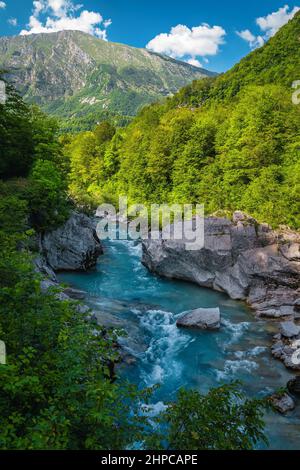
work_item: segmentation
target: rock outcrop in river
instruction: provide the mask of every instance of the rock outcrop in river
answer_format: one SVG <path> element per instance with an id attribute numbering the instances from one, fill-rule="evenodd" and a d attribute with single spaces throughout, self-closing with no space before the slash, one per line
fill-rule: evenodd
<path id="1" fill-rule="evenodd" d="M 178 319 L 176 323 L 178 327 L 193 329 L 202 329 L 215 330 L 220 328 L 220 323 L 221 319 L 220 312 L 219 308 L 199 308 L 197 309 L 182 313 L 184 314 Z"/>
<path id="2" fill-rule="evenodd" d="M 84 214 L 72 212 L 71 216 L 63 226 L 51 232 L 46 233 L 42 238 L 40 244 L 40 250 L 50 267 L 55 271 L 85 271 L 92 268 L 96 265 L 97 259 L 102 252 L 102 246 L 97 236 L 95 228 L 92 220 Z"/>
<path id="3" fill-rule="evenodd" d="M 147 240 L 143 242 L 143 253 L 142 262 L 149 270 L 165 277 L 185 280 L 194 282 L 202 286 L 225 292 L 233 299 L 245 300 L 256 312 L 258 316 L 294 320 L 300 319 L 299 299 L 300 295 L 300 234 L 288 230 L 274 231 L 266 224 L 261 224 L 239 211 L 234 213 L 233 221 L 226 218 L 210 217 L 205 219 L 205 243 L 203 248 L 197 251 L 186 251 L 184 243 L 172 240 Z"/>

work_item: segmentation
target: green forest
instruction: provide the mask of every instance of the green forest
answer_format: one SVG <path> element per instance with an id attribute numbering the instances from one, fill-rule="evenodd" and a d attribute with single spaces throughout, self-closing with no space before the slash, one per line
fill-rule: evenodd
<path id="1" fill-rule="evenodd" d="M 66 220 L 71 209 L 77 207 L 89 211 L 102 202 L 116 202 L 119 195 L 127 195 L 130 201 L 149 204 L 170 202 L 204 203 L 207 215 L 220 210 L 228 214 L 237 209 L 244 210 L 263 222 L 300 229 L 300 107 L 292 104 L 292 81 L 300 78 L 299 49 L 300 13 L 262 48 L 253 52 L 230 71 L 222 76 L 196 81 L 163 102 L 146 106 L 126 128 L 115 128 L 111 122 L 102 122 L 91 131 L 74 134 L 62 134 L 55 119 L 45 115 L 36 107 L 27 105 L 10 84 L 6 83 L 8 101 L 0 106 L 0 336 L 7 346 L 7 366 L 0 366 L 0 449 L 126 449 L 142 441 L 144 448 L 199 449 L 251 449 L 265 439 L 263 418 L 266 401 L 246 399 L 238 382 L 213 389 L 205 396 L 196 391 L 180 390 L 175 403 L 157 417 L 156 427 L 141 410 L 146 405 L 153 390 L 137 390 L 133 385 L 120 380 L 112 374 L 112 365 L 119 360 L 116 332 L 105 330 L 76 310 L 77 303 L 57 300 L 56 292 L 43 293 L 32 262 L 38 251 L 36 236 L 59 226 Z"/>
<path id="2" fill-rule="evenodd" d="M 70 193 L 74 199 L 87 206 L 94 207 L 101 201 L 117 203 L 118 195 L 127 195 L 130 202 L 147 203 L 204 203 L 207 214 L 223 211 L 229 213 L 239 209 L 247 212 L 262 222 L 267 222 L 274 226 L 287 225 L 296 229 L 300 227 L 300 162 L 299 158 L 300 138 L 300 107 L 292 104 L 292 84 L 300 75 L 299 49 L 300 17 L 299 13 L 263 47 L 254 51 L 231 70 L 221 76 L 196 81 L 181 90 L 173 97 L 144 108 L 128 127 L 114 131 L 108 123 L 102 123 L 93 131 L 65 137 L 64 154 L 70 167 L 68 180 Z"/>

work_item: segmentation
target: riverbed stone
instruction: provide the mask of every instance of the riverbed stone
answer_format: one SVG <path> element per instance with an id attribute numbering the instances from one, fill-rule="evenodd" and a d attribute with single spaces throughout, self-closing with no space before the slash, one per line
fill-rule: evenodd
<path id="1" fill-rule="evenodd" d="M 294 400 L 293 399 L 288 393 L 285 393 L 281 395 L 273 395 L 271 398 L 271 402 L 273 406 L 279 413 L 284 414 L 295 409 L 296 405 Z"/>
<path id="2" fill-rule="evenodd" d="M 52 279 L 45 278 L 43 279 L 42 279 L 40 283 L 40 287 L 42 292 L 45 293 L 49 292 L 52 288 L 57 289 L 59 288 L 59 284 L 58 283 L 51 280 Z"/>
<path id="3" fill-rule="evenodd" d="M 197 309 L 182 313 L 184 314 L 178 319 L 176 323 L 178 327 L 196 329 L 202 329 L 215 330 L 220 328 L 221 317 L 219 308 L 199 308 Z"/>
<path id="4" fill-rule="evenodd" d="M 300 326 L 298 326 L 293 322 L 291 321 L 281 322 L 280 328 L 281 334 L 286 338 L 291 338 L 296 337 L 299 335 L 300 331 Z"/>
<path id="5" fill-rule="evenodd" d="M 85 299 L 87 294 L 85 291 L 69 287 L 63 290 L 64 293 L 72 299 L 77 300 L 83 300 Z"/>

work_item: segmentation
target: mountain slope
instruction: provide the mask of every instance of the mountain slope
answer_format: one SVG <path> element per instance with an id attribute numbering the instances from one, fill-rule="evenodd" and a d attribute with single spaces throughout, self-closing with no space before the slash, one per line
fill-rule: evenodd
<path id="1" fill-rule="evenodd" d="M 284 224 L 300 229 L 300 106 L 292 103 L 292 83 L 300 78 L 299 44 L 300 32 L 300 14 L 285 26 L 262 48 L 251 53 L 230 71 L 220 77 L 196 81 L 163 102 L 145 107 L 127 128 L 118 130 L 104 152 L 87 156 L 89 146 L 93 148 L 92 141 L 98 139 L 89 135 L 74 141 L 67 154 L 71 157 L 70 191 L 75 198 L 80 199 L 84 196 L 97 205 L 100 200 L 117 202 L 117 196 L 126 194 L 130 202 L 145 203 L 204 203 L 206 212 L 210 214 L 220 210 L 232 212 L 239 209 L 252 214 L 257 220 L 275 225 Z M 78 178 L 79 174 L 89 175 L 84 181 Z M 95 169 L 93 173 L 89 167 L 91 160 Z"/>
<path id="2" fill-rule="evenodd" d="M 207 71 L 145 50 L 103 41 L 87 34 L 77 31 L 63 31 L 58 33 L 0 38 L 0 67 L 7 69 L 26 101 L 39 104 L 46 112 L 65 118 L 76 117 L 88 121 L 88 115 L 92 113 L 92 122 L 108 113 L 131 116 L 135 115 L 139 107 L 173 93 L 196 78 L 215 75 Z"/>
<path id="3" fill-rule="evenodd" d="M 300 80 L 300 11 L 294 18 L 278 31 L 276 35 L 269 40 L 264 46 L 253 51 L 244 58 L 230 70 L 208 83 L 196 81 L 192 84 L 185 87 L 174 97 L 173 105 L 178 105 L 191 104 L 195 105 L 200 104 L 204 101 L 215 101 L 230 102 L 242 89 L 251 84 L 262 85 L 274 83 L 278 85 L 281 85 L 287 89 L 291 89 L 293 81 Z"/>

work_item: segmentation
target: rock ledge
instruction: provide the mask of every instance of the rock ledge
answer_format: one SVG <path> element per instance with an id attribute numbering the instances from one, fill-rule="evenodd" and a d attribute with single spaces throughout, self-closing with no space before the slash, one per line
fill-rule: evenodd
<path id="1" fill-rule="evenodd" d="M 144 240 L 143 245 L 143 253 L 142 262 L 150 270 L 162 276 L 190 281 L 202 286 L 227 293 L 232 299 L 245 300 L 255 310 L 257 315 L 266 318 L 283 318 L 289 320 L 296 320 L 300 318 L 300 233 L 287 230 L 274 231 L 266 224 L 260 224 L 252 218 L 238 211 L 233 216 L 233 222 L 226 218 L 210 217 L 206 218 L 204 223 L 205 239 L 204 248 L 194 251 L 187 251 L 183 242 L 171 240 Z"/>

